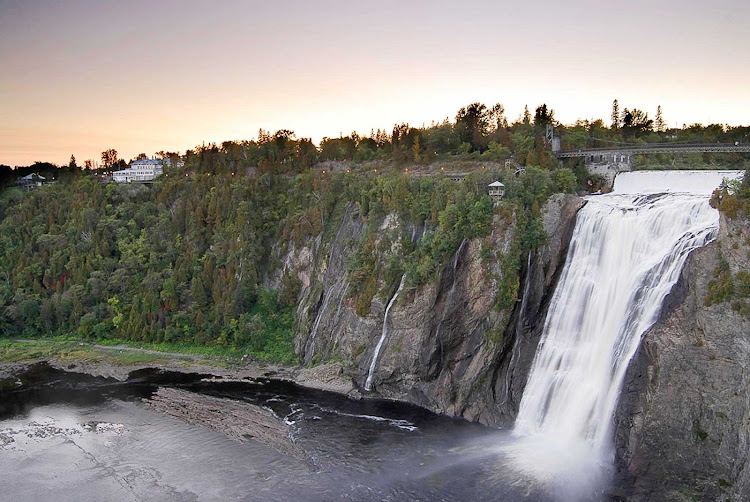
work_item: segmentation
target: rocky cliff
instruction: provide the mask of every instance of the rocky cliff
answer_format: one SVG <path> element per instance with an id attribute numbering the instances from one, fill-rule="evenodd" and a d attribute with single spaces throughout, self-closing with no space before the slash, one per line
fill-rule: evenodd
<path id="1" fill-rule="evenodd" d="M 494 216 L 491 236 L 463 241 L 437 280 L 418 287 L 405 287 L 392 307 L 388 320 L 388 331 L 374 369 L 373 390 L 380 396 L 408 401 L 438 412 L 496 426 L 509 426 L 513 422 L 540 334 L 546 306 L 565 257 L 577 211 L 585 202 L 574 196 L 556 195 L 542 209 L 542 221 L 548 237 L 545 245 L 522 259 L 520 277 L 508 277 L 519 272 L 504 266 L 502 257 L 518 251 L 512 247 L 519 228 L 514 215 L 508 213 Z M 379 294 L 373 298 L 368 314 L 360 316 L 348 294 L 352 256 L 366 228 L 355 205 L 349 205 L 328 244 L 323 236 L 286 250 L 280 258 L 283 266 L 269 281 L 270 287 L 286 273 L 293 273 L 301 283 L 295 341 L 296 349 L 307 365 L 329 364 L 338 368 L 358 386 L 364 385 L 376 346 L 382 334 L 386 307 L 393 293 L 381 276 L 378 283 Z M 390 242 L 393 250 L 404 237 L 418 241 L 426 231 L 392 214 L 385 218 L 377 233 L 378 242 Z M 502 310 L 496 309 L 496 297 L 502 281 L 519 280 L 518 299 L 512 307 Z"/>
<path id="2" fill-rule="evenodd" d="M 732 220 L 722 217 L 718 241 L 693 253 L 686 263 L 680 279 L 665 303 L 660 320 L 645 334 L 641 347 L 631 362 L 616 417 L 617 481 L 619 495 L 630 500 L 668 500 L 681 501 L 750 500 L 750 321 L 742 312 L 743 300 L 725 301 L 706 306 L 711 290 L 717 288 L 721 269 L 727 267 L 734 277 L 750 271 L 750 226 L 747 221 Z"/>

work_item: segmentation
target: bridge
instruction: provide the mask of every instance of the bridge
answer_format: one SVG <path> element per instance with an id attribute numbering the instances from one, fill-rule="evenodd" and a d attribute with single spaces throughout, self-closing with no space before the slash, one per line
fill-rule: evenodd
<path id="1" fill-rule="evenodd" d="M 627 157 L 635 155 L 666 153 L 750 153 L 750 144 L 697 144 L 675 143 L 651 143 L 653 144 L 625 145 L 615 147 L 582 149 L 571 151 L 557 151 L 553 153 L 560 159 L 566 158 L 583 157 L 588 162 L 604 162 L 608 161 L 625 162 Z"/>
<path id="2" fill-rule="evenodd" d="M 662 154 L 707 153 L 750 153 L 750 144 L 721 144 L 717 143 L 709 144 L 683 143 L 661 143 L 620 145 L 603 148 L 592 148 L 569 151 L 561 151 L 559 138 L 548 132 L 553 152 L 559 160 L 570 158 L 584 158 L 586 167 L 590 174 L 600 176 L 610 187 L 617 173 L 623 171 L 631 171 L 633 164 L 633 157 L 637 155 Z"/>

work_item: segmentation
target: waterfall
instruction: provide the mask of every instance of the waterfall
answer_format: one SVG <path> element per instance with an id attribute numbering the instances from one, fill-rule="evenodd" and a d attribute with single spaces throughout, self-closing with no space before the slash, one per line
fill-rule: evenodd
<path id="1" fill-rule="evenodd" d="M 383 326 L 381 336 L 376 346 L 370 366 L 364 389 L 369 392 L 371 390 L 373 374 L 375 369 L 378 357 L 384 341 L 387 335 L 388 329 L 388 316 L 391 308 L 397 298 L 399 293 L 403 287 L 406 275 L 403 274 L 399 286 L 397 290 L 387 305 L 385 312 Z"/>
<path id="2" fill-rule="evenodd" d="M 565 266 L 550 304 L 541 339 L 521 402 L 513 434 L 516 439 L 506 450 L 516 467 L 542 482 L 569 483 L 571 478 L 588 478 L 588 483 L 603 479 L 614 458 L 612 423 L 617 401 L 628 364 L 639 345 L 643 333 L 656 322 L 664 299 L 678 279 L 689 252 L 714 240 L 718 227 L 718 212 L 708 205 L 708 196 L 721 180 L 715 173 L 625 173 L 619 175 L 612 194 L 590 197 L 587 204 L 579 211 Z M 680 192 L 643 194 L 653 192 L 660 179 L 666 185 L 679 187 Z"/>

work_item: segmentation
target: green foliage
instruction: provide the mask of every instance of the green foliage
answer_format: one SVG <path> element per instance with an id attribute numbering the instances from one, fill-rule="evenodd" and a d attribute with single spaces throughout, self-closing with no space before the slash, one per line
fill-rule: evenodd
<path id="1" fill-rule="evenodd" d="M 259 141 L 202 146 L 186 154 L 184 168 L 169 168 L 154 185 L 101 183 L 96 177 L 78 174 L 31 193 L 9 188 L 0 194 L 0 332 L 7 336 L 56 336 L 74 334 L 85 339 L 197 345 L 235 350 L 286 362 L 294 360 L 291 342 L 296 302 L 302 286 L 297 269 L 280 269 L 285 252 L 310 245 L 319 236 L 325 247 L 334 237 L 345 208 L 353 208 L 368 225 L 350 263 L 349 292 L 359 315 L 368 315 L 375 295 L 390 298 L 404 273 L 408 290 L 439 278 L 463 242 L 491 235 L 496 208 L 504 222 L 519 221 L 518 244 L 507 260 L 499 303 L 509 309 L 518 292 L 518 253 L 542 245 L 545 240 L 538 209 L 557 188 L 569 189 L 571 173 L 529 166 L 521 177 L 507 171 L 479 170 L 458 184 L 442 176 L 415 176 L 392 173 L 325 173 L 300 167 L 307 143 L 286 130 L 275 134 L 261 133 Z M 355 151 L 379 152 L 394 145 L 423 160 L 433 146 L 444 149 L 459 148 L 467 123 L 454 126 L 446 123 L 434 127 L 435 135 L 403 125 L 394 130 L 395 139 L 379 132 L 372 141 L 360 137 L 325 142 L 332 158 L 354 145 Z M 474 124 L 471 141 L 499 159 L 514 144 L 500 106 L 481 111 L 481 121 Z M 487 185 L 498 178 L 507 185 L 506 197 L 498 210 L 487 194 Z M 534 128 L 529 125 L 516 130 L 517 138 L 530 137 L 529 146 L 539 158 Z M 387 215 L 397 215 L 406 225 L 382 232 L 380 228 Z M 279 289 L 270 293 L 261 285 L 274 276 Z M 257 176 L 239 175 L 254 162 L 258 163 Z M 484 249 L 483 258 L 493 260 L 492 253 Z"/>
<path id="2" fill-rule="evenodd" d="M 436 279 L 465 239 L 488 236 L 491 231 L 494 212 L 493 204 L 486 192 L 486 187 L 492 177 L 492 173 L 471 174 L 464 182 L 456 183 L 441 177 L 386 176 L 359 180 L 357 203 L 363 216 L 368 220 L 368 227 L 354 254 L 350 277 L 350 296 L 354 298 L 356 311 L 361 316 L 368 315 L 373 297 L 381 290 L 386 302 L 398 285 L 401 275 L 405 273 L 408 286 L 415 287 Z M 398 230 L 381 230 L 386 214 L 398 214 L 403 221 L 413 225 L 415 234 L 419 229 L 423 236 L 414 246 L 412 235 L 400 234 Z"/>
<path id="3" fill-rule="evenodd" d="M 499 253 L 498 259 L 500 264 L 501 274 L 495 299 L 495 307 L 501 311 L 509 311 L 516 303 L 520 286 L 520 262 L 518 253 L 514 251 L 507 253 Z"/>
<path id="4" fill-rule="evenodd" d="M 709 306 L 727 301 L 731 299 L 734 292 L 734 285 L 728 263 L 722 257 L 718 266 L 714 269 L 713 273 L 714 279 L 710 280 L 708 284 L 706 296 L 704 300 L 705 305 Z"/>
<path id="5" fill-rule="evenodd" d="M 740 270 L 735 274 L 734 278 L 735 288 L 734 288 L 736 296 L 743 298 L 750 298 L 750 273 L 744 270 Z"/>
<path id="6" fill-rule="evenodd" d="M 708 438 L 708 434 L 705 430 L 701 429 L 699 425 L 696 422 L 693 427 L 693 433 L 695 434 L 696 438 L 700 440 L 700 441 L 704 441 Z"/>
<path id="7" fill-rule="evenodd" d="M 502 343 L 504 335 L 502 323 L 492 330 L 488 331 L 486 336 L 489 341 L 495 344 Z"/>
<path id="8" fill-rule="evenodd" d="M 0 327 L 6 336 L 44 336 L 74 333 L 91 340 L 112 338 L 151 342 L 196 343 L 208 346 L 227 344 L 238 348 L 243 344 L 252 354 L 290 362 L 293 315 L 300 282 L 293 273 L 285 276 L 276 307 L 263 304 L 262 272 L 272 257 L 272 246 L 282 233 L 292 240 L 303 240 L 320 231 L 331 209 L 329 179 L 306 176 L 292 179 L 266 175 L 254 179 L 200 174 L 210 163 L 198 161 L 188 176 L 166 176 L 155 186 L 102 184 L 91 177 L 80 177 L 20 196 L 6 194 L 0 202 L 0 278 Z M 300 225 L 300 214 L 310 219 L 310 225 Z"/>
<path id="9" fill-rule="evenodd" d="M 543 226 L 542 221 L 538 218 L 523 218 L 520 222 L 519 228 L 521 244 L 521 248 L 524 250 L 530 250 L 537 249 L 547 243 L 547 236 Z"/>
<path id="10" fill-rule="evenodd" d="M 747 217 L 750 213 L 750 180 L 750 168 L 745 173 L 742 181 L 736 180 L 727 181 L 723 182 L 721 186 L 713 192 L 710 202 L 711 206 L 717 209 L 730 218 Z"/>
<path id="11" fill-rule="evenodd" d="M 577 178 L 575 173 L 570 168 L 561 168 L 552 172 L 552 179 L 556 186 L 557 192 L 568 193 L 573 193 L 577 186 Z"/>
<path id="12" fill-rule="evenodd" d="M 244 350 L 255 357 L 288 364 L 297 362 L 293 344 L 294 307 L 289 305 L 282 305 L 274 292 L 259 288 L 257 301 L 249 311 L 232 320 L 223 329 L 217 340 L 220 345 L 229 346 L 236 350 Z"/>

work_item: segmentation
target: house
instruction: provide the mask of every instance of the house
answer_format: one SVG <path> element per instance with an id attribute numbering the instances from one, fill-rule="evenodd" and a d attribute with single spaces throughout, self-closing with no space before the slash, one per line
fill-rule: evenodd
<path id="1" fill-rule="evenodd" d="M 47 182 L 46 178 L 36 173 L 32 173 L 28 175 L 21 177 L 16 181 L 16 185 L 27 190 L 30 190 L 44 186 Z"/>
<path id="2" fill-rule="evenodd" d="M 499 203 L 504 194 L 505 185 L 498 181 L 496 181 L 488 185 L 489 194 L 495 204 Z"/>
<path id="3" fill-rule="evenodd" d="M 140 159 L 131 162 L 129 168 L 112 173 L 112 179 L 116 182 L 120 183 L 143 182 L 152 181 L 163 173 L 163 166 L 172 164 L 169 159 Z"/>

